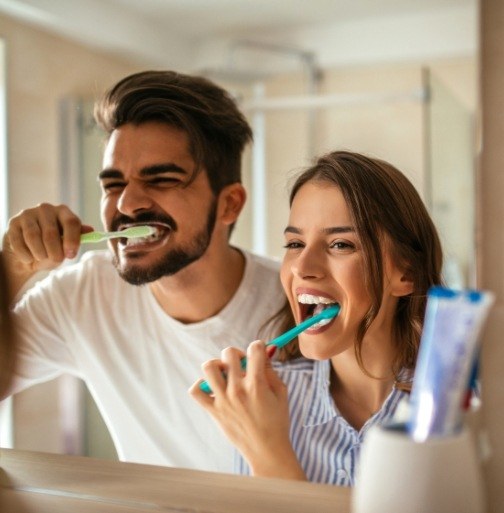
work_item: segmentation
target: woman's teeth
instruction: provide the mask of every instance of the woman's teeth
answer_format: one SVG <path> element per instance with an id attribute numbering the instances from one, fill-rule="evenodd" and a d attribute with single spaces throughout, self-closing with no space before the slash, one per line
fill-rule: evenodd
<path id="1" fill-rule="evenodd" d="M 326 325 L 334 319 L 331 318 L 329 319 L 323 319 L 318 322 L 312 326 L 311 327 L 310 329 L 317 329 L 322 327 Z"/>
<path id="2" fill-rule="evenodd" d="M 327 297 L 313 295 L 309 294 L 299 294 L 297 298 L 299 303 L 303 305 L 309 305 L 311 306 L 301 308 L 303 313 L 304 311 L 303 318 L 308 318 L 312 317 L 320 313 L 325 309 L 331 305 L 337 302 Z M 333 319 L 323 319 L 316 323 L 310 328 L 311 330 L 320 328 L 328 324 Z"/>

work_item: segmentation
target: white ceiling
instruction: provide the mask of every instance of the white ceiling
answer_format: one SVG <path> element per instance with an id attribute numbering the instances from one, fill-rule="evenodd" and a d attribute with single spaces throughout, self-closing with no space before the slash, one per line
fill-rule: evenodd
<path id="1" fill-rule="evenodd" d="M 342 61 L 356 53 L 373 57 L 378 51 L 408 52 L 423 39 L 431 51 L 465 54 L 474 50 L 476 43 L 476 25 L 475 18 L 478 0 L 27 0 L 0 0 L 0 12 L 87 45 L 145 65 L 196 68 L 219 53 L 223 59 L 233 41 L 245 39 L 300 47 L 315 52 L 320 59 Z M 399 37 L 411 39 L 408 44 L 398 43 Z M 380 46 L 377 41 L 377 34 L 386 41 Z"/>

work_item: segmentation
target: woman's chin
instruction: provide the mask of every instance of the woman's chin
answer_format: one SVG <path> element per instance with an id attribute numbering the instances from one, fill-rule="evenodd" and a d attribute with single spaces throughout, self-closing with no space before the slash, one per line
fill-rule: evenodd
<path id="1" fill-rule="evenodd" d="M 333 356 L 333 351 L 329 350 L 330 349 L 325 350 L 321 347 L 314 347 L 315 342 L 311 342 L 307 344 L 300 343 L 299 347 L 301 352 L 305 358 L 313 360 L 327 360 Z"/>

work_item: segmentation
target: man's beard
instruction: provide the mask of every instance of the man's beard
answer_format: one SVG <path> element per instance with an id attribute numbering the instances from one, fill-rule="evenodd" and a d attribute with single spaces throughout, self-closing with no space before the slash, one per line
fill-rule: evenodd
<path id="1" fill-rule="evenodd" d="M 139 266 L 129 265 L 125 268 L 121 268 L 116 254 L 114 257 L 114 264 L 121 278 L 133 285 L 143 285 L 157 280 L 166 276 L 171 276 L 175 274 L 200 258 L 204 255 L 210 243 L 216 220 L 217 206 L 217 200 L 213 199 L 208 212 L 206 225 L 196 236 L 193 241 L 184 248 L 173 249 L 167 252 L 160 261 L 147 268 L 143 268 Z"/>

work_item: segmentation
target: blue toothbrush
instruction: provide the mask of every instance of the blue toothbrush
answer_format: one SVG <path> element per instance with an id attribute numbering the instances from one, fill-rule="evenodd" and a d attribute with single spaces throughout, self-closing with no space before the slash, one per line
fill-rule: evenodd
<path id="1" fill-rule="evenodd" d="M 334 304 L 316 315 L 307 319 L 281 335 L 267 343 L 266 346 L 274 346 L 280 348 L 286 345 L 304 331 L 322 320 L 331 319 L 337 316 L 340 311 L 340 307 L 338 304 Z M 206 393 L 211 393 L 212 391 L 207 381 L 202 381 L 199 386 L 202 391 Z M 247 361 L 245 357 L 241 359 L 241 366 L 243 370 L 245 370 Z"/>

